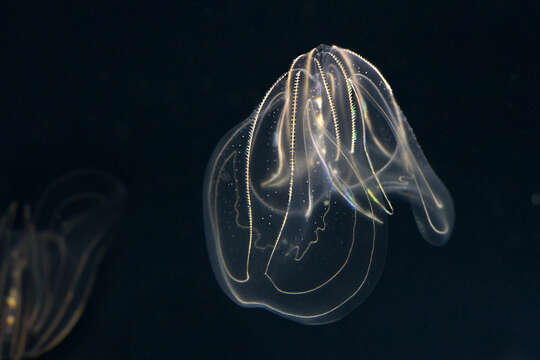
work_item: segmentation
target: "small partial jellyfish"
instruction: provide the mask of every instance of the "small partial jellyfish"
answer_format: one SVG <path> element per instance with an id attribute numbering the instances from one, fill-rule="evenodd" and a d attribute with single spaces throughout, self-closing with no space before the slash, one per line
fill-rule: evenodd
<path id="1" fill-rule="evenodd" d="M 125 187 L 115 178 L 102 172 L 82 170 L 67 174 L 50 185 L 35 206 L 21 205 L 17 202 L 10 203 L 0 221 L 0 359 L 17 359 L 39 356 L 56 346 L 67 336 L 82 314 L 96 277 L 96 272 L 103 257 L 110 229 L 120 214 L 126 195 Z"/>
<path id="2" fill-rule="evenodd" d="M 370 294 L 381 275 L 386 254 L 388 218 L 396 212 L 393 199 L 404 199 L 410 204 L 420 233 L 430 244 L 443 245 L 449 239 L 454 223 L 454 209 L 450 194 L 430 166 L 394 97 L 391 87 L 376 67 L 354 52 L 335 46 L 321 45 L 294 59 L 288 71 L 277 79 L 250 116 L 227 133 L 218 144 L 210 160 L 205 177 L 203 200 L 206 240 L 212 267 L 223 290 L 234 302 L 245 307 L 262 307 L 286 318 L 305 324 L 321 324 L 337 321 L 349 313 Z M 406 234 L 394 234 L 394 238 L 404 242 L 411 237 Z"/>

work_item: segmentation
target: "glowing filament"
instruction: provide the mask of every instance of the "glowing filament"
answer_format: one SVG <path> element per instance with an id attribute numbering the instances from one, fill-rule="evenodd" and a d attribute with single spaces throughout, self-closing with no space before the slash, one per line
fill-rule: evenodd
<path id="1" fill-rule="evenodd" d="M 315 100 L 315 101 L 319 110 L 320 109 L 322 108 L 322 99 L 321 97 L 317 97 Z"/>

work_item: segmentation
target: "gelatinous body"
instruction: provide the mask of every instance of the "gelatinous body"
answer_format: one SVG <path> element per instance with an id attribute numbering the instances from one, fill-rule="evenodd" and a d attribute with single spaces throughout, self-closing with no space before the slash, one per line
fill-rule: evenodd
<path id="1" fill-rule="evenodd" d="M 60 343 L 80 318 L 92 287 L 98 266 L 103 256 L 106 243 L 105 238 L 110 228 L 118 216 L 126 195 L 124 187 L 114 178 L 103 173 L 92 171 L 79 171 L 64 176 L 51 185 L 32 211 L 29 206 L 23 206 L 20 212 L 18 202 L 11 203 L 0 222 L 0 359 L 17 359 L 38 356 Z M 21 229 L 16 225 L 22 221 Z"/>
<path id="2" fill-rule="evenodd" d="M 448 241 L 454 222 L 453 204 L 449 193 L 429 165 L 387 82 L 373 65 L 350 50 L 322 45 L 295 59 L 287 72 L 273 84 L 251 116 L 227 133 L 217 146 L 208 166 L 204 191 L 204 215 L 208 249 L 215 274 L 224 291 L 240 306 L 265 308 L 290 319 L 307 324 L 328 323 L 342 318 L 367 297 L 380 277 L 386 252 L 386 225 L 388 216 L 394 214 L 393 197 L 399 197 L 410 202 L 419 229 L 424 238 L 432 244 L 441 245 Z"/>

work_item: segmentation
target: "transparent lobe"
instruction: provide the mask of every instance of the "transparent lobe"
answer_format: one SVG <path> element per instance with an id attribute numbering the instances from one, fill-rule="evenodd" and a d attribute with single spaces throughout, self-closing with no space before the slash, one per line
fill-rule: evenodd
<path id="1" fill-rule="evenodd" d="M 388 216 L 394 214 L 393 198 L 405 199 L 410 203 L 420 232 L 427 241 L 435 245 L 442 245 L 449 239 L 454 220 L 453 204 L 449 193 L 429 165 L 410 127 L 395 100 L 390 86 L 375 67 L 355 53 L 335 46 L 321 45 L 295 59 L 287 72 L 273 84 L 251 116 L 224 136 L 216 148 L 207 169 L 203 198 L 207 244 L 213 268 L 220 285 L 230 298 L 241 306 L 262 307 L 300 323 L 321 324 L 338 320 L 350 312 L 371 293 L 382 272 L 386 250 L 386 225 Z"/>
<path id="2" fill-rule="evenodd" d="M 20 207 L 16 202 L 11 204 L 0 221 L 0 359 L 16 359 L 39 356 L 59 344 L 71 330 L 81 316 L 93 285 L 96 273 L 104 253 L 108 231 L 118 216 L 127 193 L 119 181 L 104 173 L 93 171 L 77 171 L 60 178 L 49 187 L 32 212 L 29 206 Z M 22 219 L 22 229 L 16 229 L 18 219 Z"/>

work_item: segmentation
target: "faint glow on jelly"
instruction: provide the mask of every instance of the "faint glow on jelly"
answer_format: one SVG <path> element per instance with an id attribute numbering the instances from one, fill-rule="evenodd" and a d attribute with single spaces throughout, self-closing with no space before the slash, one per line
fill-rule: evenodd
<path id="1" fill-rule="evenodd" d="M 336 321 L 348 314 L 370 294 L 381 275 L 386 253 L 388 217 L 395 213 L 392 198 L 402 198 L 410 203 L 419 231 L 426 240 L 435 245 L 444 245 L 450 236 L 454 221 L 453 203 L 449 193 L 428 163 L 387 82 L 374 66 L 354 52 L 334 46 L 321 45 L 294 59 L 288 71 L 272 85 L 250 117 L 233 128 L 219 142 L 209 163 L 206 175 L 203 198 L 206 237 L 212 267 L 223 290 L 234 302 L 245 307 L 262 307 L 289 319 L 306 324 L 321 324 Z M 393 238 L 403 242 L 411 236 L 396 233 Z"/>
<path id="2" fill-rule="evenodd" d="M 102 172 L 81 170 L 67 174 L 48 187 L 41 199 L 32 209 L 27 205 L 22 206 L 17 202 L 11 203 L 0 219 L 0 306 L 1 310 L 0 325 L 0 359 L 19 359 L 39 356 L 56 346 L 67 336 L 82 314 L 92 288 L 97 270 L 104 254 L 108 232 L 118 217 L 126 196 L 126 188 L 115 178 Z"/>

